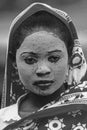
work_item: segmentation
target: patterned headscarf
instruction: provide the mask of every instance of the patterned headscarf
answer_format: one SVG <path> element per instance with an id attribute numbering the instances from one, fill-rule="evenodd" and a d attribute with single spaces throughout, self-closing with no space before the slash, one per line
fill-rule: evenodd
<path id="1" fill-rule="evenodd" d="M 3 88 L 2 101 L 2 107 L 8 106 L 16 102 L 16 101 L 22 94 L 26 93 L 26 91 L 24 87 L 19 78 L 16 66 L 12 62 L 10 52 L 11 52 L 12 44 L 13 35 L 17 29 L 26 19 L 34 14 L 39 11 L 45 11 L 49 13 L 50 13 L 55 16 L 63 22 L 68 29 L 71 36 L 71 39 L 73 44 L 72 53 L 69 64 L 69 68 L 68 73 L 66 77 L 67 86 L 68 85 L 77 85 L 81 80 L 84 75 L 85 75 L 86 71 L 86 60 L 85 60 L 83 52 L 77 35 L 76 30 L 72 22 L 72 20 L 70 16 L 66 13 L 58 9 L 52 7 L 48 5 L 43 3 L 37 3 L 39 2 L 35 3 L 34 3 L 27 8 L 21 13 L 16 17 L 12 24 L 11 29 L 10 27 L 9 41 L 7 53 L 7 58 L 5 70 L 5 75 Z M 70 42 L 69 44 L 71 44 Z"/>

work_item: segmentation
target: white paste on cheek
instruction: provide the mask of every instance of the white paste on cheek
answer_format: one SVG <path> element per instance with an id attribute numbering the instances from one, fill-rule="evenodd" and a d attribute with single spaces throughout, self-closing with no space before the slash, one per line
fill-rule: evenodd
<path id="1" fill-rule="evenodd" d="M 32 85 L 32 81 L 35 80 L 35 70 L 37 66 L 38 63 L 37 63 L 34 65 L 29 65 L 22 62 L 25 62 L 20 59 L 20 55 L 24 52 L 29 52 L 33 51 L 35 53 L 39 53 L 41 58 L 42 56 L 46 61 L 46 57 L 45 56 L 49 50 L 50 51 L 57 49 L 59 50 L 63 53 L 64 57 L 61 59 L 60 63 L 56 63 L 56 64 L 49 63 L 49 65 L 51 68 L 53 72 L 52 71 L 52 76 L 54 77 L 57 82 L 58 78 L 60 80 L 53 90 L 53 86 L 49 89 L 46 91 L 48 92 L 44 91 L 44 94 L 47 93 L 51 93 L 55 91 L 59 87 L 61 87 L 57 85 L 59 84 L 60 86 L 63 81 L 62 81 L 64 78 L 65 71 L 67 58 L 68 58 L 67 54 L 67 50 L 63 41 L 62 41 L 57 37 L 56 37 L 50 33 L 43 31 L 44 32 L 40 32 L 34 33 L 27 37 L 25 39 L 20 47 L 17 51 L 16 58 L 19 71 L 21 79 L 27 87 L 31 87 Z M 41 93 L 41 89 L 40 91 L 38 88 L 37 93 Z M 35 93 L 36 88 L 32 88 L 33 89 L 32 91 L 34 90 Z M 32 89 L 30 88 L 28 88 L 28 89 Z M 43 59 L 39 59 L 41 60 Z M 39 63 L 39 60 L 38 61 Z"/>

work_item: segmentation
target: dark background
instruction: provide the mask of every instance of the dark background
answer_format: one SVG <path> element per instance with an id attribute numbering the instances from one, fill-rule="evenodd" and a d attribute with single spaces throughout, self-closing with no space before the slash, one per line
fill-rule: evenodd
<path id="1" fill-rule="evenodd" d="M 18 14 L 29 5 L 34 2 L 42 2 L 47 3 L 53 6 L 54 7 L 58 8 L 65 11 L 71 16 L 76 27 L 81 44 L 83 48 L 83 50 L 85 54 L 86 60 L 87 58 L 87 0 L 0 0 L 0 96 L 1 98 L 3 82 L 4 70 L 6 54 L 6 50 L 8 42 L 7 43 L 8 39 L 8 36 L 9 28 L 13 19 L 18 15 L 16 14 Z M 86 77 L 85 78 L 86 80 Z"/>

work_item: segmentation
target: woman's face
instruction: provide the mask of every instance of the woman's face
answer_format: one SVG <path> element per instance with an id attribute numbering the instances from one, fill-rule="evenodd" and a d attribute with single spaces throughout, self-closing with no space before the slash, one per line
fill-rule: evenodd
<path id="1" fill-rule="evenodd" d="M 40 32 L 35 32 L 32 34 L 26 37 L 25 39 L 16 53 L 16 61 L 18 69 L 20 79 L 23 84 L 24 84 L 25 88 L 36 94 L 43 95 L 49 95 L 53 93 L 61 87 L 66 77 L 66 75 L 68 68 L 68 56 L 66 47 L 63 41 L 61 40 L 56 36 L 53 33 L 45 31 L 38 31 Z"/>

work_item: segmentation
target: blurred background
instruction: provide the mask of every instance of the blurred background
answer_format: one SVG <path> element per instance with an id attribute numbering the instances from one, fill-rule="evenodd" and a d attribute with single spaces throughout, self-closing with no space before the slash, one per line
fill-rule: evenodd
<path id="1" fill-rule="evenodd" d="M 8 42 L 7 43 L 8 39 L 8 36 L 9 28 L 13 19 L 24 9 L 29 5 L 34 2 L 42 2 L 47 3 L 53 6 L 54 7 L 58 8 L 65 11 L 71 16 L 74 23 L 76 27 L 81 44 L 82 44 L 83 50 L 85 54 L 86 60 L 87 58 L 87 0 L 0 0 L 0 100 L 1 98 L 3 82 L 4 70 L 5 66 L 6 50 Z"/>

